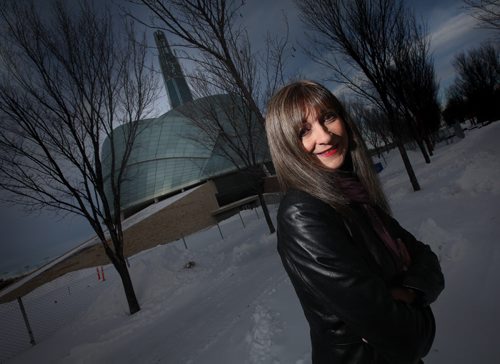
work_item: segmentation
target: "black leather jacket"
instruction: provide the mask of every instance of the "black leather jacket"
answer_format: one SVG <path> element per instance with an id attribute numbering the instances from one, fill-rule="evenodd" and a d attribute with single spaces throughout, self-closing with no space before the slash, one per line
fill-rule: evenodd
<path id="1" fill-rule="evenodd" d="M 353 205 L 355 220 L 347 221 L 327 204 L 304 192 L 291 190 L 285 196 L 281 203 L 278 214 L 278 250 L 285 268 L 295 289 L 309 324 L 312 346 L 313 364 L 350 363 L 388 363 L 393 364 L 416 363 L 429 352 L 434 338 L 435 324 L 429 304 L 435 300 L 444 287 L 444 280 L 437 257 L 428 246 L 418 241 L 391 217 L 384 213 L 383 219 L 392 236 L 405 242 L 412 257 L 412 264 L 404 274 L 398 274 L 390 253 L 374 231 L 360 206 Z M 392 299 L 390 289 L 395 286 L 408 286 L 419 292 L 419 301 L 411 305 Z"/>

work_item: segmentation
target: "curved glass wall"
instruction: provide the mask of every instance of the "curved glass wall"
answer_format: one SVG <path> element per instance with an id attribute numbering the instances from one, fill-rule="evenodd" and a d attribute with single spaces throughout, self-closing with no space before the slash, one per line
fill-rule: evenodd
<path id="1" fill-rule="evenodd" d="M 124 210 L 147 202 L 210 178 L 236 170 L 234 161 L 238 157 L 229 158 L 223 155 L 222 150 L 227 152 L 228 148 L 224 148 L 224 138 L 216 138 L 212 141 L 204 137 L 200 127 L 196 125 L 199 121 L 193 123 L 192 118 L 206 113 L 207 105 L 215 108 L 222 122 L 230 116 L 222 109 L 234 108 L 234 103 L 229 95 L 216 95 L 192 101 L 170 111 L 156 119 L 148 119 L 139 121 L 139 133 L 136 138 L 134 146 L 128 162 L 124 181 L 122 185 L 122 206 Z M 249 131 L 256 139 L 258 161 L 270 160 L 263 128 Z M 129 126 L 125 124 L 115 129 L 113 133 L 117 156 L 116 160 L 120 160 L 123 154 L 124 138 L 120 138 Z M 110 143 L 108 138 L 103 144 L 102 153 L 104 170 L 111 171 Z M 110 173 L 106 177 L 108 182 L 107 191 L 109 196 L 110 187 L 109 183 Z M 243 130 L 245 124 L 241 115 Z M 245 143 L 244 137 L 239 143 Z M 244 163 L 239 163 L 240 167 L 244 167 Z M 240 129 L 239 133 L 246 133 Z"/>

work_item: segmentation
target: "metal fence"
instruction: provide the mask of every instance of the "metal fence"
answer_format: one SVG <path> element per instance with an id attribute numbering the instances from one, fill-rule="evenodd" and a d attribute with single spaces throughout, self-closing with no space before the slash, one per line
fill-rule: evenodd
<path id="1" fill-rule="evenodd" d="M 0 364 L 17 355 L 49 337 L 64 326 L 70 323 L 91 304 L 92 300 L 114 280 L 119 279 L 113 267 L 110 265 L 105 268 L 91 268 L 69 273 L 36 289 L 18 300 L 0 305 Z M 196 249 L 198 244 L 202 241 L 206 244 L 220 239 L 240 229 L 245 228 L 246 220 L 257 218 L 264 222 L 262 210 L 258 208 L 249 210 L 240 211 L 222 223 L 192 234 L 169 244 L 180 246 L 186 249 Z M 269 204 L 275 204 L 279 201 L 279 196 L 265 196 Z M 132 265 L 134 260 L 139 255 L 132 257 L 129 260 Z M 199 239 L 199 234 L 203 234 L 203 239 Z M 25 319 L 22 312 L 23 307 L 25 312 Z M 103 272 L 105 280 L 101 279 Z M 272 209 L 276 209 L 276 205 Z"/>
<path id="2" fill-rule="evenodd" d="M 57 285 L 49 283 L 17 300 L 0 305 L 0 363 L 4 363 L 8 359 L 13 357 L 40 341 L 46 338 L 65 325 L 73 320 L 99 291 L 105 289 L 106 281 L 98 281 L 94 268 L 82 271 L 69 273 L 60 279 L 54 281 Z M 26 319 L 22 317 L 24 308 Z"/>

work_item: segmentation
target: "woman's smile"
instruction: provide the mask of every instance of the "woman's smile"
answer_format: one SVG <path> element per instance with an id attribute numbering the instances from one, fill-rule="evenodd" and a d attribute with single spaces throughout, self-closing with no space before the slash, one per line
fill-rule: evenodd
<path id="1" fill-rule="evenodd" d="M 316 153 L 317 156 L 321 158 L 327 158 L 337 154 L 338 150 L 338 143 L 330 148 L 322 152 L 318 153 Z"/>

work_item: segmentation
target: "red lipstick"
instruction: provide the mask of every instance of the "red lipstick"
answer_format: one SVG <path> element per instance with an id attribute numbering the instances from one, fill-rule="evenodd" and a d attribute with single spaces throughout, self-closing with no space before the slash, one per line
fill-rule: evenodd
<path id="1" fill-rule="evenodd" d="M 336 145 L 332 147 L 332 148 L 325 151 L 317 154 L 317 156 L 322 157 L 330 157 L 337 153 L 338 151 L 338 146 Z"/>

